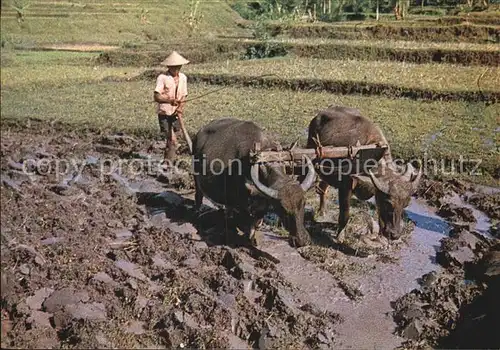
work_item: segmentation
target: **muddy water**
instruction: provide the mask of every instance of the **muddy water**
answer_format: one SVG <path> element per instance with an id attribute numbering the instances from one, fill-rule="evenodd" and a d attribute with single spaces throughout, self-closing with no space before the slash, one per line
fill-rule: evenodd
<path id="1" fill-rule="evenodd" d="M 416 224 L 407 246 L 403 247 L 397 255 L 398 261 L 391 263 L 378 262 L 375 257 L 364 258 L 349 257 L 352 261 L 372 263 L 372 271 L 352 277 L 349 282 L 356 286 L 365 296 L 359 301 L 352 301 L 344 294 L 337 281 L 329 272 L 321 270 L 312 263 L 304 259 L 285 241 L 269 235 L 265 235 L 264 250 L 281 260 L 278 270 L 299 289 L 295 293 L 305 301 L 312 302 L 322 309 L 338 313 L 345 319 L 337 328 L 338 334 L 336 338 L 342 348 L 362 349 L 371 348 L 393 348 L 400 345 L 403 339 L 394 334 L 395 324 L 390 313 L 393 311 L 390 302 L 418 287 L 417 279 L 428 272 L 440 270 L 440 266 L 435 263 L 436 250 L 439 248 L 441 239 L 447 236 L 451 227 L 441 218 L 435 214 L 433 209 L 417 199 L 413 199 L 406 211 L 408 218 Z M 483 231 L 489 229 L 489 223 L 484 215 L 475 210 L 478 220 L 477 229 Z"/>

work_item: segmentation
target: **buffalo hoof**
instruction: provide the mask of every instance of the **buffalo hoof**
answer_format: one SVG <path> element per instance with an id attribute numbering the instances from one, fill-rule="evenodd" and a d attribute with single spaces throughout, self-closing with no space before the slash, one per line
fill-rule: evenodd
<path id="1" fill-rule="evenodd" d="M 387 240 L 385 240 L 382 238 L 378 236 L 376 237 L 366 236 L 362 238 L 362 242 L 367 246 L 371 248 L 378 249 L 387 248 L 388 244 Z"/>
<path id="2" fill-rule="evenodd" d="M 336 241 L 340 243 L 344 242 L 345 238 L 346 238 L 346 234 L 344 229 L 337 231 Z"/>
<path id="3" fill-rule="evenodd" d="M 310 238 L 291 237 L 290 238 L 290 245 L 296 248 L 298 248 L 310 245 L 311 243 L 311 242 Z"/>
<path id="4" fill-rule="evenodd" d="M 252 246 L 256 247 L 260 245 L 262 240 L 262 235 L 259 231 L 256 231 L 249 237 L 249 241 Z"/>

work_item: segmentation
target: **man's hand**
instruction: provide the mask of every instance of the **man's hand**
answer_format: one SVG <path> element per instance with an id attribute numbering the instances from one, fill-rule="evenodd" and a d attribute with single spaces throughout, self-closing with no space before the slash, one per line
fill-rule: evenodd
<path id="1" fill-rule="evenodd" d="M 178 105 L 177 111 L 182 114 L 182 113 L 184 109 L 185 104 L 186 104 L 185 100 L 177 100 L 178 104 L 177 107 Z"/>
<path id="2" fill-rule="evenodd" d="M 170 104 L 174 106 L 178 106 L 180 103 L 180 101 L 175 99 L 170 99 L 167 97 L 157 92 L 154 92 L 154 98 L 155 102 L 162 103 L 166 103 Z"/>

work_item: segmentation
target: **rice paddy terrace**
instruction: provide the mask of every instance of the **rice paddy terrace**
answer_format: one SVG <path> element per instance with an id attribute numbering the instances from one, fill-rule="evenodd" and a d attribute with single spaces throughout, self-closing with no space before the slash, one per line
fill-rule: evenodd
<path id="1" fill-rule="evenodd" d="M 389 20 L 333 23 L 266 23 L 266 36 L 259 36 L 252 22 L 243 20 L 225 3 L 174 1 L 113 2 L 99 0 L 74 2 L 30 1 L 22 16 L 7 2 L 2 2 L 2 60 L 1 64 L 2 138 L 2 347 L 126 348 L 141 347 L 260 347 L 416 347 L 495 346 L 497 315 L 490 312 L 497 298 L 498 221 L 500 80 L 499 13 L 494 11 L 442 17 L 423 16 L 404 21 Z M 191 135 L 212 119 L 230 116 L 254 121 L 285 144 L 306 141 L 308 124 L 318 111 L 333 104 L 355 107 L 382 127 L 396 157 L 437 161 L 441 171 L 425 179 L 406 214 L 408 234 L 401 242 L 374 247 L 366 243 L 375 213 L 374 203 L 355 203 L 344 243 L 334 239 L 338 211 L 335 194 L 326 217 L 315 217 L 318 201 L 313 192 L 308 195 L 306 225 L 315 238 L 312 246 L 297 250 L 286 245 L 285 234 L 270 213 L 262 228 L 264 245 L 258 249 L 281 260 L 276 265 L 257 252 L 222 242 L 223 218 L 206 203 L 207 216 L 200 223 L 191 215 L 193 182 L 188 172 L 189 157 L 185 148 L 180 148 L 181 172 L 172 174 L 154 168 L 153 172 L 137 174 L 132 167 L 149 158 L 154 166 L 162 152 L 152 94 L 159 63 L 174 49 L 192 61 L 182 69 L 188 77 L 190 101 L 186 107 L 186 123 Z M 71 159 L 82 166 L 80 177 L 37 171 L 23 175 L 23 163 L 45 159 L 54 162 Z M 116 161 L 124 166 L 121 172 L 103 171 L 102 160 Z M 473 345 L 461 335 L 467 327 L 479 335 Z M 465 160 L 463 173 L 449 172 L 459 159 Z"/>

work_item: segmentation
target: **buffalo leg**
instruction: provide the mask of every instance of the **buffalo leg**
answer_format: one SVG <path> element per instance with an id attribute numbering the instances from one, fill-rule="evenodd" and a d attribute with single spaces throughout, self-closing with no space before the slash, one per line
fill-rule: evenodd
<path id="1" fill-rule="evenodd" d="M 339 234 L 345 227 L 349 219 L 350 204 L 350 200 L 352 196 L 352 179 L 349 177 L 344 177 L 339 186 L 339 209 L 338 232 Z"/>
<path id="2" fill-rule="evenodd" d="M 258 241 L 256 229 L 260 221 L 260 217 L 252 216 L 249 210 L 245 209 L 241 209 L 238 218 L 238 224 L 241 226 L 244 237 L 252 246 L 258 246 Z"/>
<path id="3" fill-rule="evenodd" d="M 258 213 L 260 214 L 255 214 L 251 222 L 250 234 L 249 239 L 250 237 L 250 241 L 254 246 L 258 246 L 260 243 L 261 234 L 258 230 L 263 223 L 263 220 L 265 213 Z"/>
<path id="4" fill-rule="evenodd" d="M 203 200 L 203 194 L 197 180 L 197 176 L 194 177 L 195 187 L 195 210 L 198 211 L 201 209 L 202 202 Z"/>
<path id="5" fill-rule="evenodd" d="M 328 183 L 322 180 L 321 180 L 319 184 L 316 189 L 316 192 L 320 197 L 319 215 L 322 216 L 325 214 L 326 210 L 326 201 L 329 187 Z"/>

